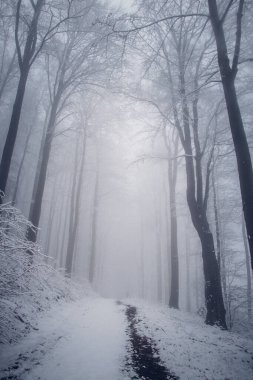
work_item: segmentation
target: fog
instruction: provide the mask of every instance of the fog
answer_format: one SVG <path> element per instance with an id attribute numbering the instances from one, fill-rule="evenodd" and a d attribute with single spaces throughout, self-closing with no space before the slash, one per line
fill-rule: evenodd
<path id="1" fill-rule="evenodd" d="M 224 12 L 224 37 L 226 45 L 226 59 L 230 60 L 232 76 L 227 75 L 219 57 L 223 51 L 215 33 L 215 25 L 209 22 L 206 13 L 211 12 L 207 4 L 189 0 L 180 5 L 175 1 L 50 1 L 40 2 L 36 19 L 32 2 L 20 0 L 18 9 L 14 3 L 1 2 L 1 71 L 0 75 L 1 177 L 2 204 L 10 204 L 21 212 L 31 224 L 24 234 L 24 239 L 39 246 L 44 262 L 67 278 L 80 283 L 87 282 L 101 296 L 114 299 L 137 298 L 205 316 L 207 324 L 217 324 L 225 328 L 248 331 L 252 315 L 252 303 L 250 257 L 252 253 L 252 169 L 250 154 L 252 150 L 252 50 L 248 42 L 252 36 L 251 5 L 247 5 L 241 27 L 243 31 L 241 41 L 235 41 L 237 6 L 226 9 L 224 1 L 218 1 L 219 13 Z M 234 47 L 237 42 L 241 46 L 239 63 Z"/>

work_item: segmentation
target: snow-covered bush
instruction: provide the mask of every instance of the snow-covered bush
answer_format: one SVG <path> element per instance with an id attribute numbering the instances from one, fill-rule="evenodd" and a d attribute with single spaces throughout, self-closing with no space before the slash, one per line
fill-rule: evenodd
<path id="1" fill-rule="evenodd" d="M 32 227 L 29 221 L 24 217 L 20 211 L 9 204 L 0 205 L 0 315 L 0 343 L 4 343 L 16 341 L 27 332 L 31 329 L 36 329 L 35 325 L 38 313 L 49 308 L 54 303 L 62 299 L 75 299 L 82 294 L 81 286 L 79 286 L 69 279 L 65 278 L 61 273 L 45 263 L 43 254 L 39 245 L 32 243 L 26 239 L 26 232 L 28 227 Z"/>

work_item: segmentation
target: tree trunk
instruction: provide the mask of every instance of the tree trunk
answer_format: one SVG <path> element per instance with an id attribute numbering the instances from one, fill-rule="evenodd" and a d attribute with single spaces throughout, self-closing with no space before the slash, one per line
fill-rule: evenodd
<path id="1" fill-rule="evenodd" d="M 225 316 L 226 312 L 224 307 L 221 284 L 219 269 L 218 264 L 215 253 L 214 241 L 213 236 L 210 230 L 208 222 L 204 213 L 196 214 L 196 209 L 194 212 L 194 208 L 190 203 L 191 216 L 195 227 L 199 236 L 201 242 L 204 274 L 205 282 L 205 299 L 207 311 L 206 319 L 206 323 L 212 325 L 218 325 L 225 329 L 227 328 Z"/>
<path id="2" fill-rule="evenodd" d="M 250 265 L 250 256 L 247 238 L 246 234 L 245 223 L 243 216 L 242 219 L 242 233 L 244 245 L 245 253 L 245 257 L 247 276 L 247 306 L 248 322 L 251 323 L 252 321 L 252 283 Z"/>
<path id="3" fill-rule="evenodd" d="M 161 222 L 160 207 L 160 203 L 159 206 L 156 210 L 156 250 L 157 270 L 157 298 L 159 302 L 162 302 L 163 295 L 162 288 L 162 256 L 161 237 Z"/>
<path id="4" fill-rule="evenodd" d="M 34 125 L 36 120 L 37 114 L 36 115 L 33 119 L 29 129 L 28 134 L 26 138 L 24 149 L 22 153 L 21 161 L 19 167 L 17 177 L 13 194 L 12 199 L 12 205 L 14 206 L 16 203 L 17 195 L 19 187 L 19 184 L 24 163 L 28 148 L 30 139 L 32 134 L 33 125 Z"/>
<path id="5" fill-rule="evenodd" d="M 230 67 L 223 25 L 220 19 L 218 12 L 217 4 L 216 0 L 208 0 L 210 18 L 216 42 L 218 57 L 218 62 L 224 93 L 228 115 L 236 156 L 240 185 L 241 195 L 244 215 L 251 258 L 251 266 L 253 270 L 253 174 L 251 158 L 247 138 L 245 132 L 235 86 L 235 78 L 237 70 L 237 65 L 234 67 Z M 240 26 L 237 26 L 237 34 L 241 33 Z M 237 17 L 242 18 L 242 8 L 240 13 L 238 13 Z"/>
<path id="6" fill-rule="evenodd" d="M 186 264 L 186 310 L 189 312 L 191 312 L 191 293 L 190 274 L 190 253 L 191 255 L 190 242 L 189 235 L 186 226 L 185 235 L 185 246 Z M 187 217 L 187 221 L 188 223 L 188 219 Z"/>
<path id="7" fill-rule="evenodd" d="M 46 134 L 44 145 L 42 151 L 42 157 L 36 190 L 34 199 L 32 201 L 30 209 L 29 220 L 36 228 L 36 229 L 28 228 L 27 235 L 28 240 L 33 241 L 31 242 L 36 242 L 37 236 L 37 227 L 38 229 L 40 219 L 42 202 L 45 185 L 48 165 L 51 149 L 52 135 L 54 128 L 56 120 L 57 109 L 58 105 L 58 98 L 56 98 L 52 106 L 48 124 Z"/>
<path id="8" fill-rule="evenodd" d="M 69 234 L 67 252 L 65 270 L 66 268 L 66 275 L 71 277 L 72 271 L 76 239 L 79 221 L 80 214 L 80 210 L 81 192 L 83 180 L 84 169 L 86 146 L 86 135 L 85 133 L 83 143 L 82 156 L 80 166 L 80 172 L 77 184 L 76 182 L 78 174 L 76 170 L 75 176 L 73 184 L 72 193 L 71 208 L 70 213 L 71 213 L 70 217 Z M 76 157 L 76 169 L 78 162 L 77 155 Z"/>
<path id="9" fill-rule="evenodd" d="M 183 124 L 184 138 L 180 137 L 185 153 L 186 174 L 187 184 L 186 196 L 193 224 L 199 236 L 202 248 L 203 267 L 204 271 L 205 285 L 205 299 L 207 311 L 206 319 L 206 323 L 212 325 L 218 325 L 225 329 L 227 328 L 225 316 L 226 312 L 224 307 L 219 269 L 215 253 L 214 240 L 207 219 L 207 197 L 209 188 L 205 187 L 205 194 L 203 197 L 202 168 L 200 160 L 194 168 L 194 162 L 191 135 L 190 122 L 190 117 L 187 100 L 186 93 L 183 62 L 181 57 L 179 57 L 180 75 L 180 86 L 181 104 L 183 116 Z M 198 124 L 195 124 L 194 139 L 196 151 L 197 150 L 198 136 L 197 132 Z M 198 123 L 197 118 L 194 123 Z M 209 185 L 209 180 L 206 184 Z M 197 193 L 197 198 L 195 193 Z"/>
<path id="10" fill-rule="evenodd" d="M 169 191 L 170 218 L 170 241 L 171 245 L 170 249 L 171 257 L 171 290 L 169 302 L 169 306 L 175 308 L 179 309 L 179 274 L 178 251 L 177 223 L 176 197 L 176 191 L 177 169 L 177 158 L 174 159 L 174 165 L 172 165 L 172 159 L 171 154 L 169 154 L 168 161 L 168 169 Z M 177 154 L 178 140 L 177 140 L 175 152 L 175 157 Z"/>
<path id="11" fill-rule="evenodd" d="M 212 180 L 213 198 L 214 215 L 215 223 L 216 242 L 217 260 L 220 273 L 221 271 L 221 248 L 220 233 L 219 218 L 217 202 L 217 197 L 215 184 L 214 177 L 214 171 L 212 174 Z"/>
<path id="12" fill-rule="evenodd" d="M 89 276 L 89 280 L 91 284 L 94 282 L 96 265 L 97 247 L 96 248 L 97 242 L 97 221 L 98 217 L 99 197 L 99 191 L 100 173 L 99 162 L 96 164 L 98 165 L 96 173 L 95 184 L 94 194 L 93 205 L 92 227 L 91 234 L 91 246 L 90 259 Z"/>
<path id="13" fill-rule="evenodd" d="M 24 96 L 28 75 L 29 71 L 29 67 L 23 69 L 20 75 L 15 101 L 13 107 L 12 115 L 6 140 L 3 151 L 0 167 L 0 205 L 3 201 L 2 195 L 6 192 L 5 191 L 8 177 L 10 168 L 11 161 L 15 144 L 21 112 Z"/>

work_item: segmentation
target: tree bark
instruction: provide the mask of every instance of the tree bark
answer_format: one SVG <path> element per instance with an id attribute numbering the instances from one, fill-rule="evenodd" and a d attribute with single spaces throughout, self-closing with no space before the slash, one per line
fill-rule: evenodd
<path id="1" fill-rule="evenodd" d="M 40 169 L 38 178 L 38 182 L 35 190 L 36 190 L 34 199 L 32 199 L 29 216 L 29 220 L 33 225 L 36 229 L 28 228 L 27 235 L 28 240 L 33 241 L 31 242 L 36 242 L 37 236 L 37 227 L 38 229 L 40 219 L 42 202 L 45 185 L 47 171 L 49 160 L 51 150 L 52 136 L 56 120 L 57 110 L 59 99 L 59 97 L 56 97 L 52 106 L 48 123 L 44 145 L 42 151 L 42 155 Z"/>
<path id="2" fill-rule="evenodd" d="M 169 192 L 170 220 L 170 238 L 171 268 L 171 290 L 169 302 L 169 306 L 175 308 L 179 309 L 179 273 L 178 250 L 177 222 L 176 197 L 177 168 L 178 163 L 175 157 L 172 165 L 172 159 L 170 150 L 169 149 L 168 160 L 168 170 Z M 178 138 L 176 138 L 175 149 L 175 156 L 177 156 L 178 148 Z"/>
<path id="3" fill-rule="evenodd" d="M 235 87 L 235 80 L 239 55 L 239 50 L 235 53 L 232 68 L 230 66 L 222 20 L 219 16 L 217 4 L 217 0 L 208 0 L 210 18 L 216 42 L 218 57 L 218 62 L 227 109 L 230 127 L 236 155 L 242 202 L 251 259 L 251 267 L 253 271 L 253 174 L 251 157 L 240 109 L 240 108 Z M 240 1 L 237 16 L 237 38 L 241 33 L 241 22 L 243 7 L 243 1 Z M 236 46 L 240 49 L 240 37 L 236 42 Z"/>
<path id="4" fill-rule="evenodd" d="M 243 216 L 242 219 L 242 233 L 244 245 L 245 253 L 245 259 L 247 275 L 247 308 L 248 320 L 250 324 L 252 321 L 252 282 L 250 266 L 250 255 L 249 251 L 248 242 L 246 234 L 245 223 Z"/>
<path id="5" fill-rule="evenodd" d="M 29 68 L 25 68 L 21 73 L 18 85 L 15 101 L 13 107 L 11 119 L 6 140 L 4 147 L 1 161 L 0 166 L 0 205 L 3 201 L 3 196 L 5 192 L 8 177 L 10 168 L 11 161 L 14 149 L 18 128 L 24 96 L 27 81 L 29 70 Z"/>
<path id="6" fill-rule="evenodd" d="M 38 22 L 44 2 L 44 0 L 38 0 L 34 7 L 34 11 L 33 16 L 29 25 L 23 53 L 22 57 L 18 36 L 18 32 L 20 17 L 21 0 L 18 0 L 15 21 L 15 40 L 17 52 L 20 71 L 20 77 L 12 113 L 11 119 L 5 144 L 3 151 L 0 167 L 0 205 L 4 199 L 2 197 L 5 191 L 8 177 L 17 134 L 26 85 L 30 69 L 33 62 L 33 58 L 35 53 L 37 38 L 37 30 Z"/>
<path id="7" fill-rule="evenodd" d="M 74 256 L 76 241 L 77 232 L 78 228 L 80 214 L 80 210 L 81 192 L 83 180 L 84 168 L 86 148 L 86 132 L 84 132 L 84 136 L 82 154 L 80 166 L 80 171 L 78 179 L 78 172 L 75 173 L 72 191 L 71 207 L 70 214 L 69 235 L 68 242 L 66 260 L 65 267 L 65 271 L 66 275 L 70 277 L 72 274 Z M 76 155 L 76 157 L 76 170 L 78 162 Z"/>

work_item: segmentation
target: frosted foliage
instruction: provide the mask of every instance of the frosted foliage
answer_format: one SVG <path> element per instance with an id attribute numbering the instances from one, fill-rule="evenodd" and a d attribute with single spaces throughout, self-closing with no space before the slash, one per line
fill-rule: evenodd
<path id="1" fill-rule="evenodd" d="M 43 261 L 43 256 L 40 246 L 31 242 L 26 239 L 26 231 L 28 227 L 32 227 L 29 221 L 24 217 L 20 211 L 9 204 L 3 204 L 0 209 L 0 264 L 1 268 L 0 281 L 0 343 L 17 341 L 24 333 L 36 328 L 33 325 L 38 313 L 49 308 L 52 303 L 64 298 L 73 299 L 77 297 L 79 289 L 73 285 L 71 281 L 63 277 L 60 272 L 55 270 Z"/>

